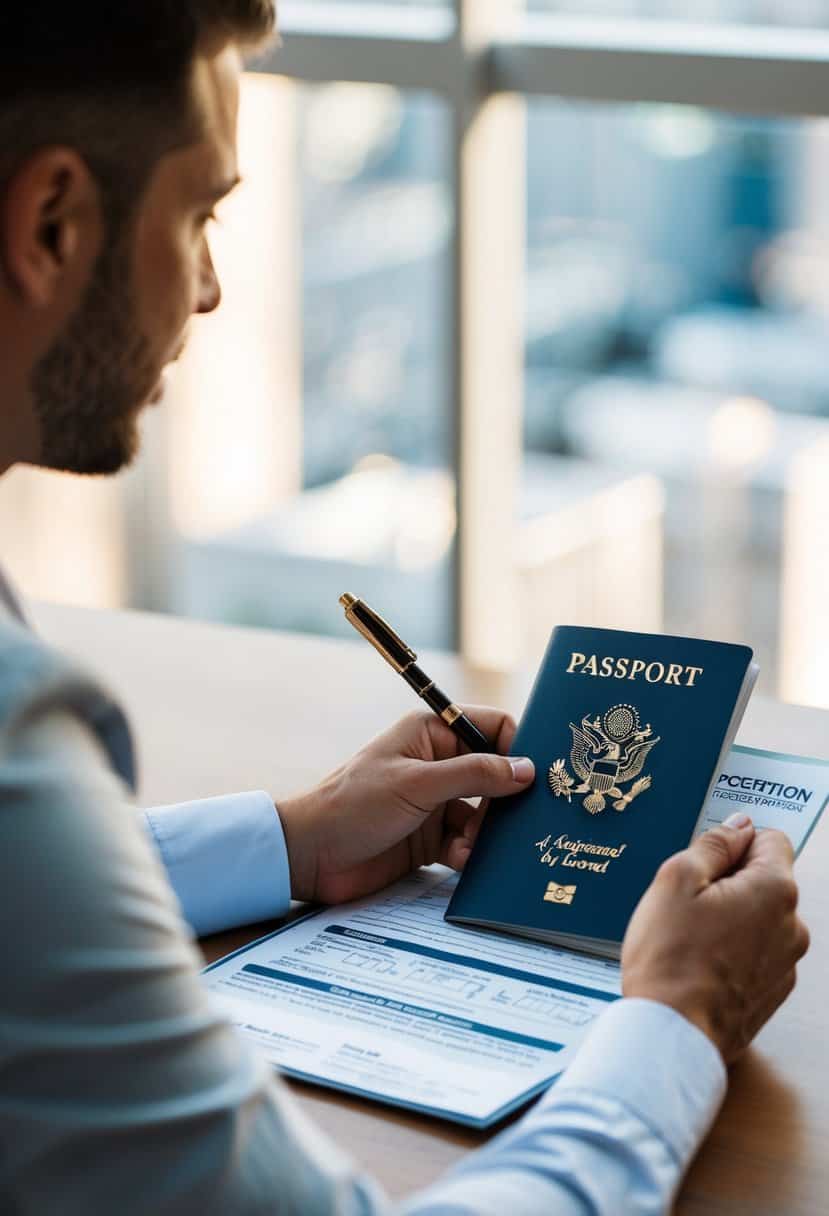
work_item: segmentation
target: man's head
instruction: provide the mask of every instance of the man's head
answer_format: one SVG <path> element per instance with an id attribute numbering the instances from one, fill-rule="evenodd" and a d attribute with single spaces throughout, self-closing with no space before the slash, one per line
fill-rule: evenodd
<path id="1" fill-rule="evenodd" d="M 192 314 L 214 310 L 220 299 L 205 232 L 216 205 L 237 182 L 236 127 L 241 51 L 268 38 L 274 23 L 274 0 L 143 0 L 136 4 L 97 5 L 56 0 L 28 0 L 0 12 L 0 471 L 20 460 L 80 473 L 111 473 L 129 463 L 137 448 L 137 414 L 158 393 L 163 368 L 179 355 Z"/>

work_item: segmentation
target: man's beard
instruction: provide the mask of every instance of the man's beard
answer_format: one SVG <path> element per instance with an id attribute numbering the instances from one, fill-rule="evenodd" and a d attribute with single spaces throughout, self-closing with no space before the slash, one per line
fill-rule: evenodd
<path id="1" fill-rule="evenodd" d="M 133 273 L 129 242 L 122 235 L 118 241 L 109 241 L 101 253 L 81 305 L 55 343 L 35 367 L 32 378 L 34 405 L 41 429 L 40 464 L 53 469 L 82 474 L 114 474 L 132 462 L 139 448 L 137 416 L 158 382 L 159 370 L 150 358 L 148 341 L 140 334 L 132 290 Z"/>

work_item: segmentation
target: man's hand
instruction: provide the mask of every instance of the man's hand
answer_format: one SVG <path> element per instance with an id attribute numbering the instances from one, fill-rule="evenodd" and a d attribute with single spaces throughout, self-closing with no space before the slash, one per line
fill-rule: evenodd
<path id="1" fill-rule="evenodd" d="M 793 877 L 793 852 L 787 837 L 773 830 L 757 833 L 747 816 L 734 816 L 728 825 L 709 831 L 663 865 L 630 921 L 622 952 L 623 995 L 648 998 L 672 1007 L 701 1029 L 712 1040 L 728 1064 L 736 1059 L 795 987 L 795 966 L 809 947 L 809 933 L 797 915 L 798 890 Z"/>
<path id="2" fill-rule="evenodd" d="M 505 758 L 516 731 L 513 719 L 498 710 L 472 707 L 465 712 L 494 743 L 498 755 L 467 754 L 452 731 L 433 713 L 413 713 L 369 744 L 312 793 L 278 803 L 287 842 L 293 899 L 335 904 L 373 893 L 421 866 L 439 862 L 462 870 L 470 852 L 487 804 L 475 808 L 463 799 L 511 795 L 528 788 L 535 776 L 530 760 Z"/>

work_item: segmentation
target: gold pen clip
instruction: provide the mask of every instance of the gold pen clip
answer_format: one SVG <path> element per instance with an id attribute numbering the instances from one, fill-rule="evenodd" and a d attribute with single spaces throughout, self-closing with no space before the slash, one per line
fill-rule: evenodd
<path id="1" fill-rule="evenodd" d="M 340 604 L 344 607 L 346 618 L 374 647 L 399 674 L 417 661 L 417 656 L 382 618 L 362 601 L 350 594 L 345 594 L 340 597 Z"/>

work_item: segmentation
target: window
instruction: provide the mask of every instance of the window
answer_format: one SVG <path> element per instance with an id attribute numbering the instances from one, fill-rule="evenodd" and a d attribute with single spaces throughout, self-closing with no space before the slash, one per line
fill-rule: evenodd
<path id="1" fill-rule="evenodd" d="M 817 690 L 805 640 L 824 648 L 821 604 L 812 598 L 810 565 L 792 549 L 792 533 L 804 530 L 817 554 L 827 496 L 803 479 L 829 445 L 829 326 L 825 311 L 829 282 L 829 126 L 824 122 L 736 119 L 684 107 L 612 107 L 538 101 L 529 108 L 527 322 L 524 496 L 545 520 L 546 542 L 537 523 L 527 530 L 526 577 L 534 593 L 521 597 L 537 650 L 555 604 L 565 619 L 753 642 L 766 691 L 808 700 Z"/>
<path id="2" fill-rule="evenodd" d="M 761 25 L 797 26 L 817 28 L 829 24 L 829 3 L 825 0 L 697 0 L 692 7 L 680 0 L 527 0 L 528 11 L 584 16 L 631 17 L 688 22 L 747 23 Z"/>
<path id="3" fill-rule="evenodd" d="M 451 646 L 455 496 L 445 348 L 449 326 L 447 261 L 453 226 L 445 109 L 433 96 L 405 94 L 393 87 L 346 83 L 299 87 L 255 76 L 246 80 L 241 143 L 246 186 L 231 206 L 215 243 L 229 294 L 225 307 L 198 334 L 186 362 L 175 438 L 176 560 L 169 566 L 173 603 L 184 613 L 252 624 L 326 633 L 350 631 L 337 604 L 341 594 L 352 589 L 372 603 L 381 603 L 414 645 Z M 302 387 L 292 381 L 290 363 L 301 347 Z M 300 301 L 302 325 L 285 350 L 284 324 L 294 329 Z M 197 433 L 206 447 L 194 462 Z M 279 124 L 284 134 L 274 147 L 272 131 Z M 190 479 L 182 478 L 182 462 L 190 465 Z M 302 253 L 291 266 L 292 248 Z"/>
<path id="4" fill-rule="evenodd" d="M 765 691 L 829 705 L 829 632 L 821 618 L 829 587 L 827 300 L 829 219 L 829 0 L 589 0 L 431 0 L 382 4 L 332 0 L 282 0 L 283 43 L 246 83 L 242 150 L 250 182 L 231 202 L 215 243 L 227 290 L 224 313 L 197 326 L 193 349 L 165 408 L 147 421 L 147 458 L 111 500 L 84 498 L 90 518 L 106 517 L 112 569 L 87 598 L 328 632 L 342 628 L 335 597 L 346 588 L 374 599 L 417 645 L 455 645 L 473 662 L 499 668 L 531 663 L 550 627 L 563 618 L 674 630 L 754 642 L 763 662 Z M 23 583 L 49 594 L 51 568 L 37 566 L 17 527 Z M 44 480 L 11 484 L 28 510 Z M 75 598 L 77 579 L 50 589 Z M 38 510 L 57 527 L 68 511 Z"/>

